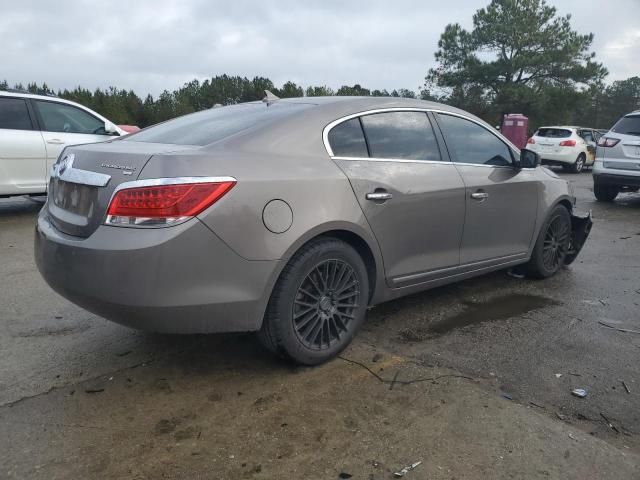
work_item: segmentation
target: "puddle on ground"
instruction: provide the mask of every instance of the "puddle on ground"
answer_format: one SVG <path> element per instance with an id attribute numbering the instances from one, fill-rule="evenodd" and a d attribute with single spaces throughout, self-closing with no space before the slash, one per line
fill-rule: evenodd
<path id="1" fill-rule="evenodd" d="M 400 338 L 405 341 L 419 341 L 446 334 L 453 330 L 467 326 L 480 323 L 504 320 L 522 315 L 528 312 L 541 309 L 545 307 L 560 304 L 555 300 L 541 296 L 521 294 L 517 294 L 494 298 L 486 302 L 464 302 L 465 308 L 462 312 L 434 323 L 425 328 L 405 330 L 400 333 Z"/>

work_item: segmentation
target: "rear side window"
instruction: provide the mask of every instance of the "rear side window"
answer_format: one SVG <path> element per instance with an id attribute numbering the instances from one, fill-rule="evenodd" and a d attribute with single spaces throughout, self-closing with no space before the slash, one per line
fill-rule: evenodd
<path id="1" fill-rule="evenodd" d="M 465 119 L 449 115 L 439 114 L 438 120 L 443 129 L 449 149 L 453 154 L 454 161 L 460 163 L 495 166 L 512 166 L 513 162 L 510 148 L 494 134 L 485 128 L 475 123 Z"/>
<path id="2" fill-rule="evenodd" d="M 566 138 L 570 137 L 572 133 L 571 130 L 566 129 L 552 128 L 541 128 L 536 132 L 535 136 L 541 137 L 552 138 Z"/>
<path id="3" fill-rule="evenodd" d="M 611 131 L 622 134 L 640 136 L 640 115 L 633 115 L 624 117 L 617 122 L 611 130 Z"/>
<path id="4" fill-rule="evenodd" d="M 201 111 L 164 122 L 123 138 L 124 141 L 128 141 L 202 146 L 210 144 L 247 130 L 258 127 L 262 127 L 312 107 L 310 104 L 287 103 L 280 101 L 269 106 L 261 102 L 240 104 Z"/>
<path id="5" fill-rule="evenodd" d="M 368 152 L 364 136 L 359 119 L 355 118 L 339 124 L 330 130 L 328 138 L 334 156 L 345 157 L 368 157 Z"/>
<path id="6" fill-rule="evenodd" d="M 427 160 L 440 160 L 441 158 L 438 146 L 429 118 L 425 112 L 388 112 L 361 116 L 362 123 L 368 144 L 371 158 L 377 158 Z"/>
<path id="7" fill-rule="evenodd" d="M 105 123 L 87 112 L 74 106 L 56 102 L 42 101 L 35 101 L 36 105 L 41 117 L 43 126 L 43 130 L 51 132 L 77 133 L 84 134 L 106 134 L 105 129 Z"/>
<path id="8" fill-rule="evenodd" d="M 29 130 L 33 129 L 26 102 L 23 98 L 10 98 L 0 97 L 0 129 Z"/>

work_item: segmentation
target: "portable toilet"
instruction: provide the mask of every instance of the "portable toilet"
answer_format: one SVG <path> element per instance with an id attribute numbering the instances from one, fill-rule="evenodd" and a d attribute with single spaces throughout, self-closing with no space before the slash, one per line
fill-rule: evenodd
<path id="1" fill-rule="evenodd" d="M 526 146 L 528 137 L 528 117 L 521 114 L 505 114 L 503 120 L 501 129 L 501 133 L 507 138 L 516 146 L 521 149 Z"/>

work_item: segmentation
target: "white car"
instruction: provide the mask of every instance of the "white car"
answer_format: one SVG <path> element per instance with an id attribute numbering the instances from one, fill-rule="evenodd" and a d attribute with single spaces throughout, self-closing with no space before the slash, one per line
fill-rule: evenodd
<path id="1" fill-rule="evenodd" d="M 114 136 L 127 135 L 125 131 L 95 112 L 79 104 L 52 96 L 30 94 L 17 91 L 0 91 L 0 198 L 19 195 L 41 195 L 46 193 L 51 168 L 65 146 L 70 145 L 102 142 Z"/>
<path id="2" fill-rule="evenodd" d="M 560 166 L 575 173 L 580 173 L 585 166 L 593 166 L 595 159 L 596 144 L 601 135 L 596 129 L 571 126 L 548 126 L 540 127 L 528 141 L 526 148 L 539 154 L 543 164 Z"/>

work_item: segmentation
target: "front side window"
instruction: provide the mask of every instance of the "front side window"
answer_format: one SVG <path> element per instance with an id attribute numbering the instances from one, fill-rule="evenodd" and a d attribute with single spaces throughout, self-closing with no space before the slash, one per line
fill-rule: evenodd
<path id="1" fill-rule="evenodd" d="M 587 142 L 594 142 L 594 140 L 592 132 L 587 130 L 583 130 L 581 135 L 583 139 Z"/>
<path id="2" fill-rule="evenodd" d="M 77 133 L 84 134 L 106 134 L 104 122 L 91 115 L 85 111 L 73 106 L 56 102 L 42 101 L 35 101 L 43 124 L 43 130 L 51 132 Z"/>
<path id="3" fill-rule="evenodd" d="M 497 166 L 512 166 L 513 162 L 510 148 L 494 134 L 478 124 L 462 118 L 440 113 L 438 118 L 447 139 L 447 144 L 455 162 L 471 164 Z"/>
<path id="4" fill-rule="evenodd" d="M 27 106 L 25 100 L 21 98 L 12 98 L 0 97 L 0 129 L 27 130 L 32 130 L 32 125 Z"/>
<path id="5" fill-rule="evenodd" d="M 341 123 L 330 130 L 328 138 L 334 156 L 345 157 L 368 157 L 368 151 L 359 118 L 354 118 Z"/>
<path id="6" fill-rule="evenodd" d="M 441 159 L 439 148 L 429 118 L 425 112 L 388 112 L 366 115 L 361 117 L 362 123 L 368 144 L 371 158 L 427 160 L 437 161 Z"/>

